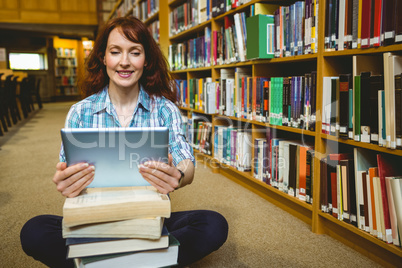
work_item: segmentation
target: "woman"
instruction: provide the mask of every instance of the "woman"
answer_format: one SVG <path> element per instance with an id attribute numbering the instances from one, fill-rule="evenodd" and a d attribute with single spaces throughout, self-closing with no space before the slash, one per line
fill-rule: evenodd
<path id="1" fill-rule="evenodd" d="M 151 161 L 141 165 L 140 170 L 143 177 L 161 193 L 167 194 L 192 182 L 194 174 L 194 155 L 181 130 L 181 115 L 175 104 L 177 96 L 166 60 L 145 25 L 139 20 L 133 17 L 122 17 L 114 19 L 107 23 L 97 38 L 92 52 L 87 62 L 87 71 L 81 86 L 89 97 L 72 106 L 66 118 L 66 128 L 133 127 L 143 127 L 166 126 L 169 130 L 169 164 Z M 227 240 L 228 226 L 224 217 L 214 211 L 194 211 L 173 212 L 170 218 L 165 220 L 166 227 L 180 242 L 178 262 L 180 266 L 187 265 L 196 261 L 216 250 Z M 73 261 L 66 258 L 67 248 L 63 239 L 61 225 L 62 217 L 51 215 L 40 215 L 27 222 L 21 231 L 21 242 L 23 250 L 29 255 L 51 267 L 73 267 Z M 75 197 L 94 179 L 95 168 L 87 163 L 81 163 L 67 167 L 63 148 L 61 148 L 60 157 L 53 180 L 57 189 L 65 197 Z"/>

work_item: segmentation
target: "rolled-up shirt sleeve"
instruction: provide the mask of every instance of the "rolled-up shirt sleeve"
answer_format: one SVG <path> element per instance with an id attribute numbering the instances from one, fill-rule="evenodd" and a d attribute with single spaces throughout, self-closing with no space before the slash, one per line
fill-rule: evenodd
<path id="1" fill-rule="evenodd" d="M 187 141 L 185 136 L 183 132 L 182 123 L 182 119 L 181 114 L 178 108 L 171 102 L 167 101 L 165 105 L 160 109 L 159 115 L 163 125 L 169 128 L 169 152 L 173 158 L 173 163 L 175 166 L 179 163 L 185 159 L 190 159 L 195 165 L 195 160 L 192 147 L 190 145 Z"/>
<path id="2" fill-rule="evenodd" d="M 73 105 L 70 109 L 67 115 L 64 128 L 78 128 L 80 124 L 80 118 L 79 113 L 77 110 L 77 105 Z M 64 148 L 63 143 L 61 143 L 61 147 L 59 155 L 59 161 L 62 162 L 66 162 Z"/>

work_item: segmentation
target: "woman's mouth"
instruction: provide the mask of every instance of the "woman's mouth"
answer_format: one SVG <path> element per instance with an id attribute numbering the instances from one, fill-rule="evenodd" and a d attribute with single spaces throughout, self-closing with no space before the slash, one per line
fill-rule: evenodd
<path id="1" fill-rule="evenodd" d="M 130 76 L 134 71 L 129 71 L 123 70 L 125 71 L 116 71 L 119 75 L 121 77 L 126 78 Z"/>

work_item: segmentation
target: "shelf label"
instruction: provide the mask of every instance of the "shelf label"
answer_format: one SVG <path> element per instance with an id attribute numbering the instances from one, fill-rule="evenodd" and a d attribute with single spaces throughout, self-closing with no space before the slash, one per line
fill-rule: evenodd
<path id="1" fill-rule="evenodd" d="M 393 31 L 389 31 L 391 32 L 385 32 L 384 37 L 385 35 L 385 39 L 389 39 L 394 38 L 394 36 L 395 32 Z"/>
<path id="2" fill-rule="evenodd" d="M 371 140 L 373 141 L 377 141 L 378 143 L 379 139 L 379 135 L 377 134 L 371 134 Z"/>
<path id="3" fill-rule="evenodd" d="M 391 149 L 396 149 L 396 143 L 397 142 L 393 141 L 391 143 Z"/>
<path id="4" fill-rule="evenodd" d="M 401 138 L 397 138 L 396 143 L 396 144 L 398 147 L 402 146 L 402 139 Z"/>
<path id="5" fill-rule="evenodd" d="M 361 142 L 370 143 L 370 136 L 366 134 L 362 134 L 361 137 Z"/>

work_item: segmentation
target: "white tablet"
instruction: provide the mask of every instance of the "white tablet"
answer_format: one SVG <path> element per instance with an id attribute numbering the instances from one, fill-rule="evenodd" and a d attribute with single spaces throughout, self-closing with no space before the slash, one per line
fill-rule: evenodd
<path id="1" fill-rule="evenodd" d="M 88 187 L 114 187 L 137 186 L 147 186 L 151 185 L 141 176 L 138 169 L 138 165 L 150 160 L 158 161 L 168 163 L 168 155 L 169 133 L 167 127 L 154 127 L 152 128 L 79 128 L 61 129 L 61 135 L 65 153 L 66 161 L 68 166 L 81 162 L 85 162 L 95 166 L 95 178 Z"/>

